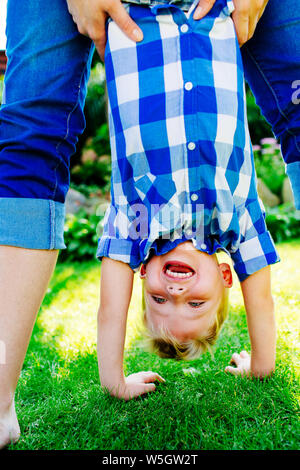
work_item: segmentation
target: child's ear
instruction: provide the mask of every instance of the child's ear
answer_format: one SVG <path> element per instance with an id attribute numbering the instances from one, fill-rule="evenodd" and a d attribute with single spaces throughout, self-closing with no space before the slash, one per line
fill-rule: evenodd
<path id="1" fill-rule="evenodd" d="M 141 279 L 145 278 L 146 276 L 146 269 L 144 264 L 142 264 L 141 267 L 139 274 Z"/>
<path id="2" fill-rule="evenodd" d="M 231 269 L 229 264 L 225 263 L 221 263 L 219 266 L 221 274 L 223 278 L 224 284 L 224 286 L 228 288 L 232 287 L 233 281 Z"/>

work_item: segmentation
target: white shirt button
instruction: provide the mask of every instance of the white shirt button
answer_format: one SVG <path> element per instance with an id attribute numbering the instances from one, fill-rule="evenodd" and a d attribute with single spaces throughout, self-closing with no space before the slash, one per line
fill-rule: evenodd
<path id="1" fill-rule="evenodd" d="M 188 149 L 190 150 L 194 150 L 196 146 L 194 142 L 189 142 L 188 145 Z"/>
<path id="2" fill-rule="evenodd" d="M 194 201 L 196 201 L 198 199 L 198 195 L 194 193 L 191 195 L 191 199 Z"/>
<path id="3" fill-rule="evenodd" d="M 180 28 L 181 32 L 185 33 L 186 32 L 187 32 L 189 28 L 187 24 L 183 24 L 183 26 L 182 24 Z"/>
<path id="4" fill-rule="evenodd" d="M 192 235 L 192 231 L 188 229 L 187 231 L 186 229 L 186 235 L 188 236 Z"/>
<path id="5" fill-rule="evenodd" d="M 204 243 L 202 243 L 200 247 L 202 247 L 200 248 L 204 250 L 207 249 L 207 245 Z"/>
<path id="6" fill-rule="evenodd" d="M 194 87 L 193 86 L 192 82 L 186 82 L 185 87 L 185 89 L 189 91 L 190 90 Z"/>

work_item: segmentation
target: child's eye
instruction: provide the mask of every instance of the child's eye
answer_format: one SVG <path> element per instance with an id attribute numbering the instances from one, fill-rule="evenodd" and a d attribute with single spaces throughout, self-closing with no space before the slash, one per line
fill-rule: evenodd
<path id="1" fill-rule="evenodd" d="M 163 303 L 167 300 L 166 299 L 160 298 L 153 296 L 152 297 L 155 301 L 155 302 L 159 303 Z"/>
<path id="2" fill-rule="evenodd" d="M 192 307 L 196 308 L 199 307 L 205 303 L 203 302 L 191 302 L 189 303 Z"/>

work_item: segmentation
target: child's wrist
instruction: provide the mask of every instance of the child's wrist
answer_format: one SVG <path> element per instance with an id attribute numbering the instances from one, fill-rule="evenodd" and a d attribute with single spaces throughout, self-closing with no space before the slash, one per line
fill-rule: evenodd
<path id="1" fill-rule="evenodd" d="M 260 360 L 255 357 L 255 353 L 251 355 L 251 360 L 250 371 L 251 375 L 258 378 L 262 378 L 267 377 L 272 375 L 272 374 L 275 370 L 275 359 L 264 360 Z"/>
<path id="2" fill-rule="evenodd" d="M 100 373 L 100 382 L 102 387 L 108 389 L 108 390 L 118 388 L 116 387 L 121 387 L 125 386 L 125 377 L 123 372 L 118 374 L 113 375 L 115 374 L 104 375 Z"/>
<path id="3" fill-rule="evenodd" d="M 120 397 L 122 397 L 126 388 L 125 378 L 121 380 L 117 381 L 101 381 L 101 385 L 102 389 L 107 391 L 110 395 Z"/>
<path id="4" fill-rule="evenodd" d="M 249 375 L 256 378 L 263 379 L 271 376 L 275 371 L 275 367 L 269 368 L 264 367 L 264 368 L 253 367 L 253 368 L 251 367 L 250 373 Z"/>

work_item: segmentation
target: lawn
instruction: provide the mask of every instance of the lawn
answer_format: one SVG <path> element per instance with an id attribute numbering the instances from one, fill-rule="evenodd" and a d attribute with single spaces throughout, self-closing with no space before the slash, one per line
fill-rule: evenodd
<path id="1" fill-rule="evenodd" d="M 299 448 L 299 369 L 299 344 L 298 340 L 300 297 L 299 291 L 300 271 L 300 240 L 278 245 L 282 261 L 273 267 L 273 289 L 277 307 L 278 341 L 276 374 L 267 381 L 250 380 L 228 375 L 223 372 L 233 352 L 249 348 L 245 313 L 237 278 L 231 293 L 231 312 L 218 341 L 214 359 L 207 353 L 197 360 L 185 362 L 161 359 L 144 352 L 140 347 L 134 320 L 140 314 L 141 284 L 136 274 L 134 293 L 130 309 L 125 362 L 126 373 L 142 370 L 155 370 L 166 379 L 166 384 L 159 385 L 156 392 L 129 402 L 121 401 L 104 394 L 99 385 L 96 357 L 96 315 L 99 297 L 100 262 L 95 262 L 58 265 L 39 313 L 17 390 L 17 410 L 22 433 L 19 443 L 10 449 L 183 449 L 295 449 Z"/>

